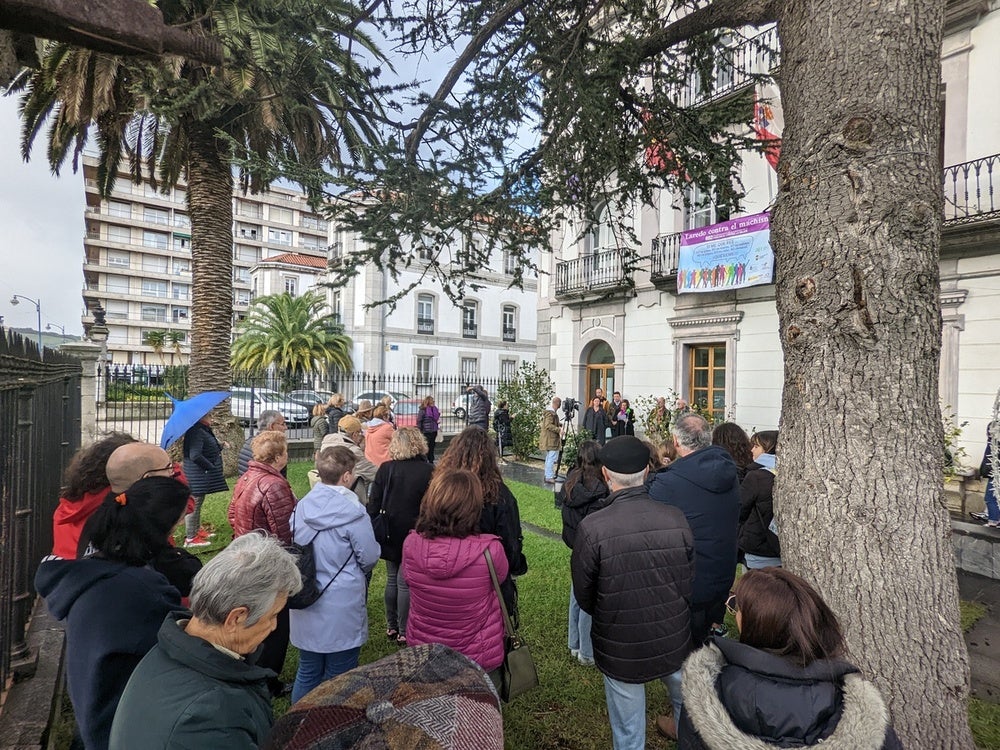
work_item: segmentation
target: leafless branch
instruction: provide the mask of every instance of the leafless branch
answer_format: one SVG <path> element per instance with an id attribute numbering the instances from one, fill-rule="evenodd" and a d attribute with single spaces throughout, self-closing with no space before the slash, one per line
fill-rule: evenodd
<path id="1" fill-rule="evenodd" d="M 781 13 L 782 0 L 711 0 L 713 1 L 670 24 L 646 38 L 639 48 L 639 59 L 646 59 L 662 53 L 674 45 L 687 40 L 701 33 L 720 28 L 737 28 L 744 25 L 759 26 L 777 21 Z"/>

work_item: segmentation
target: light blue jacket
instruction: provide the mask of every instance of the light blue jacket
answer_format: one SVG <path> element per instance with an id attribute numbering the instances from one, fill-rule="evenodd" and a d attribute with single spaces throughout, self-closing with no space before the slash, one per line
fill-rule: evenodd
<path id="1" fill-rule="evenodd" d="M 299 501 L 293 515 L 293 538 L 296 543 L 305 544 L 312 540 L 316 562 L 318 586 L 322 589 L 344 564 L 343 568 L 323 595 L 309 608 L 290 611 L 290 642 L 298 648 L 317 653 L 333 653 L 363 645 L 368 640 L 368 623 L 366 601 L 366 574 L 373 569 L 380 556 L 380 547 L 375 539 L 369 516 L 355 494 L 346 488 L 319 483 Z"/>

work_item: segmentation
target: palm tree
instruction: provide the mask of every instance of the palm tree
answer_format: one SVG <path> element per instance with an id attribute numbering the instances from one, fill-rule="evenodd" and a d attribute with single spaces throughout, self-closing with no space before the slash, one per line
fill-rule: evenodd
<path id="1" fill-rule="evenodd" d="M 72 154 L 74 170 L 93 125 L 101 161 L 97 177 L 102 194 L 109 194 L 120 168 L 126 165 L 136 183 L 145 178 L 167 189 L 187 177 L 186 203 L 191 223 L 193 274 L 190 391 L 228 390 L 232 383 L 229 356 L 232 315 L 232 241 L 234 161 L 242 188 L 256 192 L 265 189 L 279 172 L 246 166 L 252 163 L 310 167 L 343 166 L 348 159 L 357 159 L 377 137 L 371 120 L 381 112 L 372 90 L 373 72 L 360 63 L 354 52 L 356 47 L 378 62 L 384 59 L 370 38 L 358 28 L 366 17 L 348 0 L 194 0 L 187 2 L 159 0 L 166 23 L 221 40 L 227 58 L 220 68 L 169 56 L 153 62 L 107 55 L 58 43 L 45 44 L 40 69 L 24 71 L 11 88 L 24 90 L 21 106 L 23 125 L 22 152 L 26 160 L 42 127 L 49 121 L 47 158 L 56 172 Z"/>
<path id="2" fill-rule="evenodd" d="M 349 374 L 353 368 L 351 338 L 341 333 L 333 315 L 329 312 L 323 295 L 315 290 L 298 297 L 286 293 L 259 297 L 250 308 L 246 319 L 238 325 L 236 338 L 232 345 L 232 364 L 234 368 L 261 374 L 272 366 L 276 368 L 286 388 L 307 374 L 336 371 Z"/>
<path id="3" fill-rule="evenodd" d="M 166 341 L 166 331 L 162 330 L 150 330 L 143 333 L 143 344 L 152 347 L 154 351 L 158 356 L 162 365 L 165 367 L 166 363 L 163 357 L 163 352 Z"/>

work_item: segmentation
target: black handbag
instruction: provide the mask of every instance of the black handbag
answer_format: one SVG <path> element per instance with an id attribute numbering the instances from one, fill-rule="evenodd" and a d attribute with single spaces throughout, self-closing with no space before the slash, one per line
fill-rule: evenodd
<path id="1" fill-rule="evenodd" d="M 350 559 L 350 554 L 327 584 L 320 590 L 316 575 L 315 553 L 313 543 L 320 532 L 318 530 L 308 542 L 301 545 L 294 543 L 287 545 L 288 551 L 295 555 L 302 583 L 302 587 L 298 593 L 288 598 L 287 605 L 288 609 L 304 609 L 313 605 L 325 592 L 344 568 Z"/>
<path id="2" fill-rule="evenodd" d="M 392 472 L 392 468 L 390 467 L 387 474 L 382 494 L 379 511 L 372 519 L 372 525 L 375 538 L 378 544 L 382 547 L 387 546 L 390 542 L 390 521 L 388 511 L 390 484 Z"/>
<path id="3" fill-rule="evenodd" d="M 484 553 L 495 592 L 498 598 L 505 625 L 505 655 L 501 675 L 500 696 L 505 703 L 539 685 L 536 668 L 528 646 L 515 630 L 502 595 L 490 552 L 487 548 Z"/>

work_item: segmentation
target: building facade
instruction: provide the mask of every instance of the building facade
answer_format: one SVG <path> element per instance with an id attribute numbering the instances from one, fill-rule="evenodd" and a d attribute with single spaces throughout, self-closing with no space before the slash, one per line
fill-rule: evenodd
<path id="1" fill-rule="evenodd" d="M 353 340 L 355 370 L 367 373 L 412 374 L 418 385 L 438 376 L 457 376 L 472 384 L 479 378 L 508 379 L 523 360 L 535 361 L 539 279 L 526 273 L 522 290 L 510 286 L 514 275 L 513 260 L 499 254 L 477 273 L 476 288 L 456 304 L 445 294 L 441 284 L 425 272 L 431 259 L 413 250 L 410 265 L 393 275 L 369 263 L 345 286 L 328 291 L 330 307 Z M 334 226 L 331 234 L 329 279 L 335 280 L 357 250 L 360 241 L 356 234 Z M 393 306 L 373 304 L 410 288 Z M 450 258 L 436 258 L 446 268 L 458 260 L 460 248 L 455 248 Z"/>
<path id="2" fill-rule="evenodd" d="M 709 293 L 677 293 L 677 271 L 681 232 L 736 217 L 720 216 L 710 204 L 700 204 L 697 187 L 691 187 L 694 208 L 685 208 L 682 196 L 663 191 L 652 205 L 635 206 L 627 218 L 641 243 L 638 254 L 647 258 L 629 280 L 624 273 L 614 219 L 604 213 L 598 226 L 570 225 L 553 239 L 550 273 L 542 277 L 539 298 L 539 361 L 553 373 L 559 395 L 584 396 L 599 387 L 631 397 L 667 395 L 669 391 L 753 429 L 776 428 L 779 422 L 783 368 L 773 285 Z M 1000 183 L 1000 99 L 995 94 L 995 72 L 1000 64 L 1000 8 L 983 0 L 948 2 L 946 36 L 942 52 L 944 222 L 940 262 L 943 333 L 941 361 L 941 402 L 958 423 L 967 422 L 961 441 L 978 464 L 1000 376 L 1000 277 L 1000 202 L 993 195 Z M 717 71 L 715 98 L 747 94 L 741 71 L 769 72 L 777 65 L 778 56 L 760 52 L 759 46 L 747 42 L 719 58 L 734 61 L 734 68 Z M 746 154 L 738 176 L 746 192 L 744 214 L 766 211 L 777 195 L 776 173 L 763 155 Z M 773 29 L 763 29 L 760 39 L 776 46 Z"/>
<path id="3" fill-rule="evenodd" d="M 113 364 L 142 365 L 179 364 L 188 362 L 191 306 L 191 237 L 183 184 L 164 194 L 147 183 L 133 184 L 126 174 L 119 175 L 109 199 L 100 197 L 96 182 L 97 158 L 85 155 L 83 165 L 86 198 L 84 252 L 84 330 L 88 330 L 98 303 L 106 310 L 109 358 Z M 234 324 L 244 317 L 254 294 L 252 269 L 263 261 L 267 265 L 259 283 L 306 285 L 315 273 L 299 278 L 302 263 L 283 264 L 275 258 L 289 255 L 325 266 L 329 230 L 326 221 L 310 209 L 304 195 L 287 189 L 275 188 L 258 195 L 234 194 L 233 257 Z M 165 332 L 170 343 L 165 347 L 148 344 L 150 333 Z"/>

